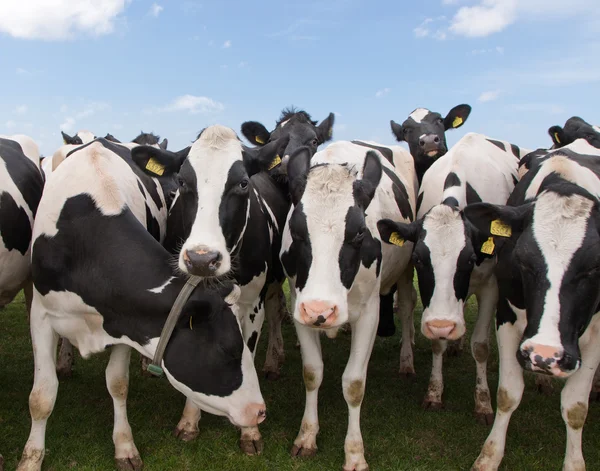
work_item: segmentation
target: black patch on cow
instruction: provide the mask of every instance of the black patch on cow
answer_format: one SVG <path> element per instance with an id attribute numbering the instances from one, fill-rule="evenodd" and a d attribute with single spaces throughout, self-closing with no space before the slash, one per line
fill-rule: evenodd
<path id="1" fill-rule="evenodd" d="M 144 198 L 144 199 L 146 198 L 146 194 L 144 190 L 144 188 L 140 181 L 138 180 L 137 184 L 140 191 L 140 192 Z"/>
<path id="2" fill-rule="evenodd" d="M 518 159 L 520 159 L 520 151 L 519 147 L 513 144 L 510 144 L 511 150 L 514 156 Z"/>
<path id="3" fill-rule="evenodd" d="M 255 349 L 258 336 L 258 332 L 256 331 L 254 331 L 248 340 L 247 344 L 250 351 L 250 352 L 254 352 Z"/>
<path id="4" fill-rule="evenodd" d="M 427 308 L 430 304 L 435 286 L 435 278 L 433 268 L 431 262 L 431 258 L 430 249 L 423 243 L 416 243 L 414 249 L 412 259 L 418 276 L 419 290 L 423 306 L 423 308 Z M 420 237 L 421 241 L 426 235 L 426 230 L 422 230 Z"/>
<path id="5" fill-rule="evenodd" d="M 373 239 L 365 225 L 364 213 L 358 206 L 353 206 L 348 209 L 345 220 L 345 227 L 344 240 L 338 258 L 341 279 L 342 283 L 346 289 L 350 290 L 360 266 L 363 244 L 367 238 Z M 371 262 L 375 259 L 376 254 L 370 254 L 375 256 L 372 257 Z"/>
<path id="6" fill-rule="evenodd" d="M 31 240 L 32 232 L 32 227 L 28 216 L 24 209 L 19 207 L 11 195 L 7 192 L 0 193 L 0 231 L 4 245 L 8 251 L 17 250 L 23 255 L 27 252 Z"/>
<path id="7" fill-rule="evenodd" d="M 384 172 L 392 182 L 392 187 L 396 203 L 401 213 L 403 218 L 412 221 L 414 220 L 414 215 L 410 203 L 406 188 L 393 170 L 389 169 L 382 165 L 382 169 Z"/>
<path id="8" fill-rule="evenodd" d="M 250 320 L 253 324 L 254 322 L 254 320 L 256 316 L 256 313 L 253 313 L 249 315 Z"/>
<path id="9" fill-rule="evenodd" d="M 466 185 L 466 197 L 467 205 L 473 203 L 482 202 L 482 200 L 475 189 L 471 186 L 469 182 L 467 182 Z"/>
<path id="10" fill-rule="evenodd" d="M 393 152 L 390 148 L 375 145 L 356 140 L 352 141 L 350 141 L 354 144 L 361 146 L 370 148 L 379 151 L 386 159 L 389 162 L 394 166 L 393 157 Z"/>
<path id="11" fill-rule="evenodd" d="M 466 239 L 465 246 L 458 255 L 453 281 L 454 290 L 456 298 L 465 301 L 468 293 L 471 275 L 475 261 L 473 256 L 474 254 L 473 247 L 470 240 Z"/>
<path id="12" fill-rule="evenodd" d="M 302 203 L 295 207 L 289 222 L 289 228 L 292 238 L 292 242 L 287 252 L 282 254 L 281 259 L 287 274 L 291 277 L 297 276 L 295 281 L 296 289 L 301 290 L 305 287 L 308 278 L 308 274 L 312 261 L 312 251 L 305 212 L 304 214 Z"/>
<path id="13" fill-rule="evenodd" d="M 460 187 L 461 183 L 461 181 L 457 174 L 453 172 L 450 172 L 447 176 L 444 183 L 444 188 L 442 189 L 447 190 L 448 188 L 455 187 Z"/>
<path id="14" fill-rule="evenodd" d="M 458 208 L 459 207 L 459 203 L 457 199 L 454 197 L 450 196 L 450 197 L 445 198 L 442 203 L 443 204 L 449 206 Z"/>
<path id="15" fill-rule="evenodd" d="M 513 184 L 516 186 L 517 185 L 519 181 L 516 175 L 513 174 L 512 177 Z"/>
<path id="16" fill-rule="evenodd" d="M 499 141 L 491 139 L 487 139 L 488 141 L 489 142 L 493 144 L 502 150 L 502 151 L 506 151 L 506 149 L 505 144 Z"/>
<path id="17" fill-rule="evenodd" d="M 418 194 L 416 206 L 416 211 L 418 215 L 423 199 L 424 195 L 424 192 L 422 192 Z"/>
<path id="18" fill-rule="evenodd" d="M 160 242 L 160 226 L 158 222 L 154 217 L 148 205 L 145 205 L 146 211 L 146 224 L 147 230 L 156 240 Z"/>

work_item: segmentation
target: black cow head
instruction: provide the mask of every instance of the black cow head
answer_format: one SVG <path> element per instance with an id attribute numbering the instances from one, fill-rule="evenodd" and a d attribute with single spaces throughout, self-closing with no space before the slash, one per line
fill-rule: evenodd
<path id="1" fill-rule="evenodd" d="M 104 138 L 105 139 L 111 142 L 117 143 L 121 143 L 121 141 L 120 141 L 111 134 L 109 133 L 108 132 Z"/>
<path id="2" fill-rule="evenodd" d="M 413 111 L 401 125 L 392 120 L 390 123 L 392 131 L 397 140 L 408 142 L 410 152 L 414 159 L 417 175 L 420 183 L 425 172 L 435 160 L 444 155 L 448 151 L 445 135 L 445 131 L 458 128 L 464 124 L 471 111 L 471 107 L 465 103 L 455 107 L 443 118 L 439 113 L 423 108 L 419 108 Z"/>
<path id="3" fill-rule="evenodd" d="M 62 130 L 61 133 L 63 140 L 64 144 L 69 145 L 83 145 L 83 143 L 82 139 L 78 135 L 70 136 L 64 132 Z"/>
<path id="4" fill-rule="evenodd" d="M 591 145 L 597 148 L 600 148 L 600 127 L 589 124 L 581 118 L 576 116 L 573 116 L 567 120 L 563 128 L 557 125 L 553 126 L 548 129 L 548 133 L 553 141 L 553 149 L 563 147 L 570 144 L 578 139 L 584 139 Z"/>
<path id="5" fill-rule="evenodd" d="M 168 141 L 165 137 L 161 143 L 160 140 L 160 136 L 156 135 L 152 133 L 144 133 L 142 130 L 139 135 L 134 139 L 131 142 L 141 145 L 153 145 L 158 146 L 165 151 L 167 148 Z"/>

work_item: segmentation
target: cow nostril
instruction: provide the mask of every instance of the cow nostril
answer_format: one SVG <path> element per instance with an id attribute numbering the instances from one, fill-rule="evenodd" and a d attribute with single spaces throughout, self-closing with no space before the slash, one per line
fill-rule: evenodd
<path id="1" fill-rule="evenodd" d="M 437 136 L 435 136 L 434 141 L 436 144 L 440 142 L 440 138 Z"/>
<path id="2" fill-rule="evenodd" d="M 425 141 L 424 140 L 420 140 L 419 143 L 420 146 L 424 146 L 425 145 Z"/>

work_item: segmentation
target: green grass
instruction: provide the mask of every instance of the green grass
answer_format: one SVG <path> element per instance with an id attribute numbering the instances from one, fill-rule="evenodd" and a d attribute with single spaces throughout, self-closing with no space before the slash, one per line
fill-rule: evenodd
<path id="1" fill-rule="evenodd" d="M 238 431 L 225 419 L 205 414 L 201 418 L 199 439 L 192 443 L 184 443 L 173 437 L 172 432 L 183 409 L 184 397 L 172 388 L 166 380 L 141 377 L 138 353 L 133 354 L 128 411 L 135 440 L 147 470 L 340 470 L 343 463 L 343 445 L 347 422 L 347 410 L 341 390 L 341 377 L 348 353 L 350 337 L 342 332 L 334 341 L 322 337 L 326 374 L 320 391 L 320 427 L 318 456 L 310 460 L 290 458 L 289 452 L 299 427 L 304 407 L 304 390 L 301 372 L 301 360 L 292 325 L 285 323 L 286 360 L 280 381 L 262 381 L 262 392 L 268 407 L 267 420 L 260 426 L 266 444 L 264 453 L 257 457 L 246 457 L 238 449 Z M 488 427 L 477 424 L 472 416 L 475 375 L 474 362 L 466 350 L 461 357 L 445 359 L 445 411 L 425 412 L 419 407 L 427 386 L 431 363 L 430 344 L 419 333 L 415 350 L 416 382 L 404 380 L 398 376 L 399 333 L 393 337 L 376 341 L 369 368 L 366 394 L 362 409 L 362 429 L 366 450 L 366 458 L 372 470 L 468 470 L 476 457 L 489 431 Z M 108 470 L 113 468 L 112 421 L 112 402 L 105 386 L 104 369 L 109 355 L 103 353 L 85 361 L 77 356 L 73 378 L 61 382 L 56 405 L 48 424 L 44 470 Z M 29 433 L 28 396 L 33 380 L 33 361 L 23 297 L 19 297 L 0 314 L 0 451 L 5 457 L 7 470 L 15 469 Z M 560 415 L 558 386 L 552 397 L 540 397 L 534 390 L 532 377 L 528 376 L 523 400 L 511 423 L 502 470 L 561 470 L 565 443 L 565 428 Z M 600 404 L 592 404 L 584 432 L 584 452 L 589 470 L 600 470 Z M 489 364 L 489 382 L 494 398 L 497 385 L 497 357 L 495 346 Z M 266 340 L 262 337 L 256 364 L 262 367 Z M 470 306 L 468 320 L 472 325 L 475 310 Z M 417 309 L 415 322 L 418 327 L 420 313 Z"/>

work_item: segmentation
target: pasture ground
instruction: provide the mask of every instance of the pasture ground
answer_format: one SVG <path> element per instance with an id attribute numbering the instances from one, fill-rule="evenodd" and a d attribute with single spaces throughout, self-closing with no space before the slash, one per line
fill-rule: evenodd
<path id="1" fill-rule="evenodd" d="M 199 438 L 193 443 L 180 442 L 172 433 L 183 409 L 184 397 L 165 380 L 140 376 L 139 354 L 133 352 L 128 410 L 134 438 L 147 470 L 340 470 L 343 463 L 343 445 L 347 422 L 347 411 L 341 390 L 341 377 L 349 349 L 350 336 L 341 332 L 335 340 L 322 337 L 326 374 L 320 392 L 320 433 L 318 437 L 319 454 L 313 459 L 292 459 L 289 454 L 303 414 L 304 398 L 300 355 L 293 326 L 288 322 L 284 327 L 286 358 L 281 379 L 275 382 L 260 381 L 267 406 L 267 419 L 261 428 L 265 443 L 264 453 L 257 457 L 245 457 L 238 448 L 239 433 L 226 419 L 204 414 L 201 420 Z M 490 428 L 477 424 L 472 414 L 475 367 L 467 348 L 461 356 L 445 359 L 445 411 L 426 412 L 421 409 L 421 401 L 427 386 L 431 363 L 430 344 L 420 333 L 416 336 L 415 365 L 418 377 L 414 382 L 398 376 L 399 338 L 398 332 L 394 337 L 376 340 L 369 367 L 366 395 L 362 409 L 362 429 L 368 462 L 372 471 L 384 470 L 439 471 L 468 470 L 476 458 Z M 112 402 L 105 385 L 104 369 L 109 355 L 104 352 L 85 361 L 77 355 L 73 377 L 60 383 L 57 403 L 48 424 L 44 470 L 113 470 Z M 0 453 L 4 455 L 6 470 L 14 470 L 28 436 L 30 424 L 28 398 L 33 378 L 32 352 L 23 297 L 20 296 L 0 314 Z M 560 383 L 556 383 L 552 397 L 543 397 L 535 391 L 532 376 L 527 376 L 524 398 L 511 423 L 502 471 L 561 470 L 565 444 L 565 429 L 560 413 Z M 589 470 L 600 470 L 600 403 L 593 403 L 585 426 L 583 449 Z M 489 368 L 489 380 L 494 406 L 498 374 L 497 356 L 494 339 Z M 266 341 L 263 335 L 255 364 L 262 368 Z M 472 326 L 476 311 L 471 303 L 467 319 Z M 415 326 L 420 322 L 420 307 L 416 311 Z"/>

